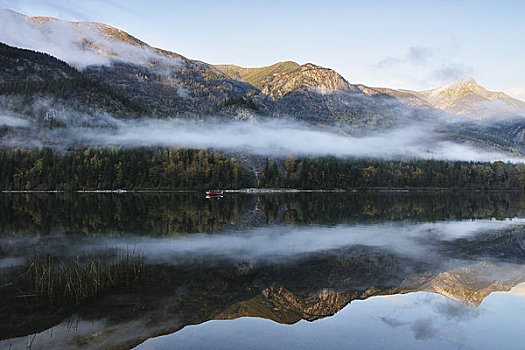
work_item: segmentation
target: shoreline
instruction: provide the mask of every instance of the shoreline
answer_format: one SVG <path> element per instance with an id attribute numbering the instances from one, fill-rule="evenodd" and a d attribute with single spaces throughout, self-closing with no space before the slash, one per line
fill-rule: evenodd
<path id="1" fill-rule="evenodd" d="M 299 189 L 277 188 L 247 188 L 237 189 L 217 190 L 220 192 L 227 193 L 250 194 L 294 193 L 361 193 L 365 192 L 376 193 L 399 193 L 438 192 L 474 192 L 478 193 L 485 192 L 523 192 L 523 189 L 484 189 L 462 188 L 437 188 L 432 187 L 410 188 L 397 188 L 371 187 L 369 188 L 333 189 Z M 77 190 L 73 191 L 61 190 L 0 190 L 0 193 L 25 193 L 29 194 L 34 193 L 96 193 L 105 194 L 110 193 L 114 194 L 137 193 L 200 193 L 206 190 L 188 189 L 134 189 L 130 190 L 126 189 L 117 189 L 115 190 Z"/>

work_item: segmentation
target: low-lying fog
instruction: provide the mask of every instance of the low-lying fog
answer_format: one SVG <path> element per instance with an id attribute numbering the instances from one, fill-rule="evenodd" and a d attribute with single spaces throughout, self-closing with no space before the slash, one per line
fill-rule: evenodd
<path id="1" fill-rule="evenodd" d="M 218 119 L 175 119 L 165 120 L 146 118 L 135 120 L 126 120 L 116 119 L 108 115 L 92 116 L 76 113 L 64 114 L 59 117 L 60 127 L 48 128 L 33 124 L 18 116 L 4 113 L 0 118 L 0 126 L 12 128 L 12 133 L 1 141 L 6 147 L 33 147 L 50 146 L 62 149 L 78 147 L 118 146 L 126 147 L 171 146 L 178 147 L 240 152 L 264 156 L 326 156 L 395 159 L 431 159 L 477 161 L 492 161 L 501 160 L 521 163 L 524 159 L 470 144 L 451 141 L 438 131 L 442 124 L 420 123 L 392 129 L 367 133 L 363 136 L 356 136 L 346 132 L 324 129 L 293 121 L 274 120 L 244 121 L 226 121 Z"/>
<path id="2" fill-rule="evenodd" d="M 450 221 L 435 223 L 413 223 L 409 222 L 393 223 L 326 226 L 294 227 L 279 226 L 209 234 L 190 234 L 178 237 L 169 237 L 163 238 L 143 236 L 103 237 L 104 236 L 88 237 L 73 235 L 56 234 L 19 238 L 3 238 L 0 247 L 2 251 L 11 253 L 1 265 L 8 266 L 7 261 L 15 265 L 36 250 L 46 253 L 67 257 L 74 257 L 83 252 L 90 252 L 96 255 L 101 254 L 108 250 L 131 251 L 143 254 L 147 263 L 161 263 L 174 264 L 195 259 L 226 259 L 236 261 L 248 261 L 254 259 L 265 261 L 271 261 L 277 259 L 301 257 L 311 254 L 356 246 L 362 246 L 385 249 L 394 253 L 421 259 L 426 259 L 439 254 L 438 249 L 441 242 L 449 242 L 464 238 L 471 239 L 479 235 L 496 233 L 506 229 L 523 227 L 525 219 L 514 218 L 503 220 L 488 219 L 478 220 Z"/>

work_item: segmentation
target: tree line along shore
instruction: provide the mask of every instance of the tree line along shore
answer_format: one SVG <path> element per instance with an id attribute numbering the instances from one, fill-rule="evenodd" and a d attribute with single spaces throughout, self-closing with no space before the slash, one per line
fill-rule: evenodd
<path id="1" fill-rule="evenodd" d="M 396 189 L 456 189 L 479 190 L 525 190 L 525 164 L 504 163 L 500 161 L 491 163 L 435 160 L 415 160 L 399 161 L 375 159 L 371 160 L 332 157 L 264 159 L 260 167 L 248 169 L 233 157 L 229 158 L 220 153 L 205 150 L 170 148 L 91 148 L 64 152 L 54 151 L 48 147 L 36 150 L 18 149 L 0 150 L 0 189 L 6 191 L 34 191 L 123 190 L 177 190 L 190 189 L 197 190 L 210 188 L 227 189 L 257 188 L 262 189 L 276 188 L 309 190 Z"/>

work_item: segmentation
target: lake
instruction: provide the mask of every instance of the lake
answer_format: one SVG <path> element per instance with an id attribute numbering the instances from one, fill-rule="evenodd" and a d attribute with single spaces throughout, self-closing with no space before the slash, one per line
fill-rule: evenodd
<path id="1" fill-rule="evenodd" d="M 434 193 L 307 193 L 227 194 L 222 198 L 207 199 L 201 193 L 2 193 L 0 201 L 0 349 L 282 349 L 355 348 L 378 349 L 524 349 L 525 337 L 521 322 L 525 313 L 525 195 L 517 192 L 462 193 L 442 192 Z"/>

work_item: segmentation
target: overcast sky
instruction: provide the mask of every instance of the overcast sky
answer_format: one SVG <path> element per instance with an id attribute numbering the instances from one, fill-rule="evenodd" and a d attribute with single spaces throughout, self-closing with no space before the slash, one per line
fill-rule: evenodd
<path id="1" fill-rule="evenodd" d="M 490 90 L 506 91 L 525 100 L 525 1 L 444 0 L 440 1 L 403 0 L 323 1 L 296 0 L 290 1 L 199 1 L 158 0 L 140 1 L 95 0 L 85 1 L 51 0 L 0 0 L 0 7 L 14 10 L 27 15 L 52 16 L 68 20 L 104 22 L 124 30 L 154 46 L 177 52 L 188 57 L 215 64 L 228 63 L 249 67 L 266 66 L 282 60 L 292 60 L 302 64 L 308 62 L 332 68 L 352 83 L 422 90 L 429 89 L 458 78 L 471 76 Z"/>

